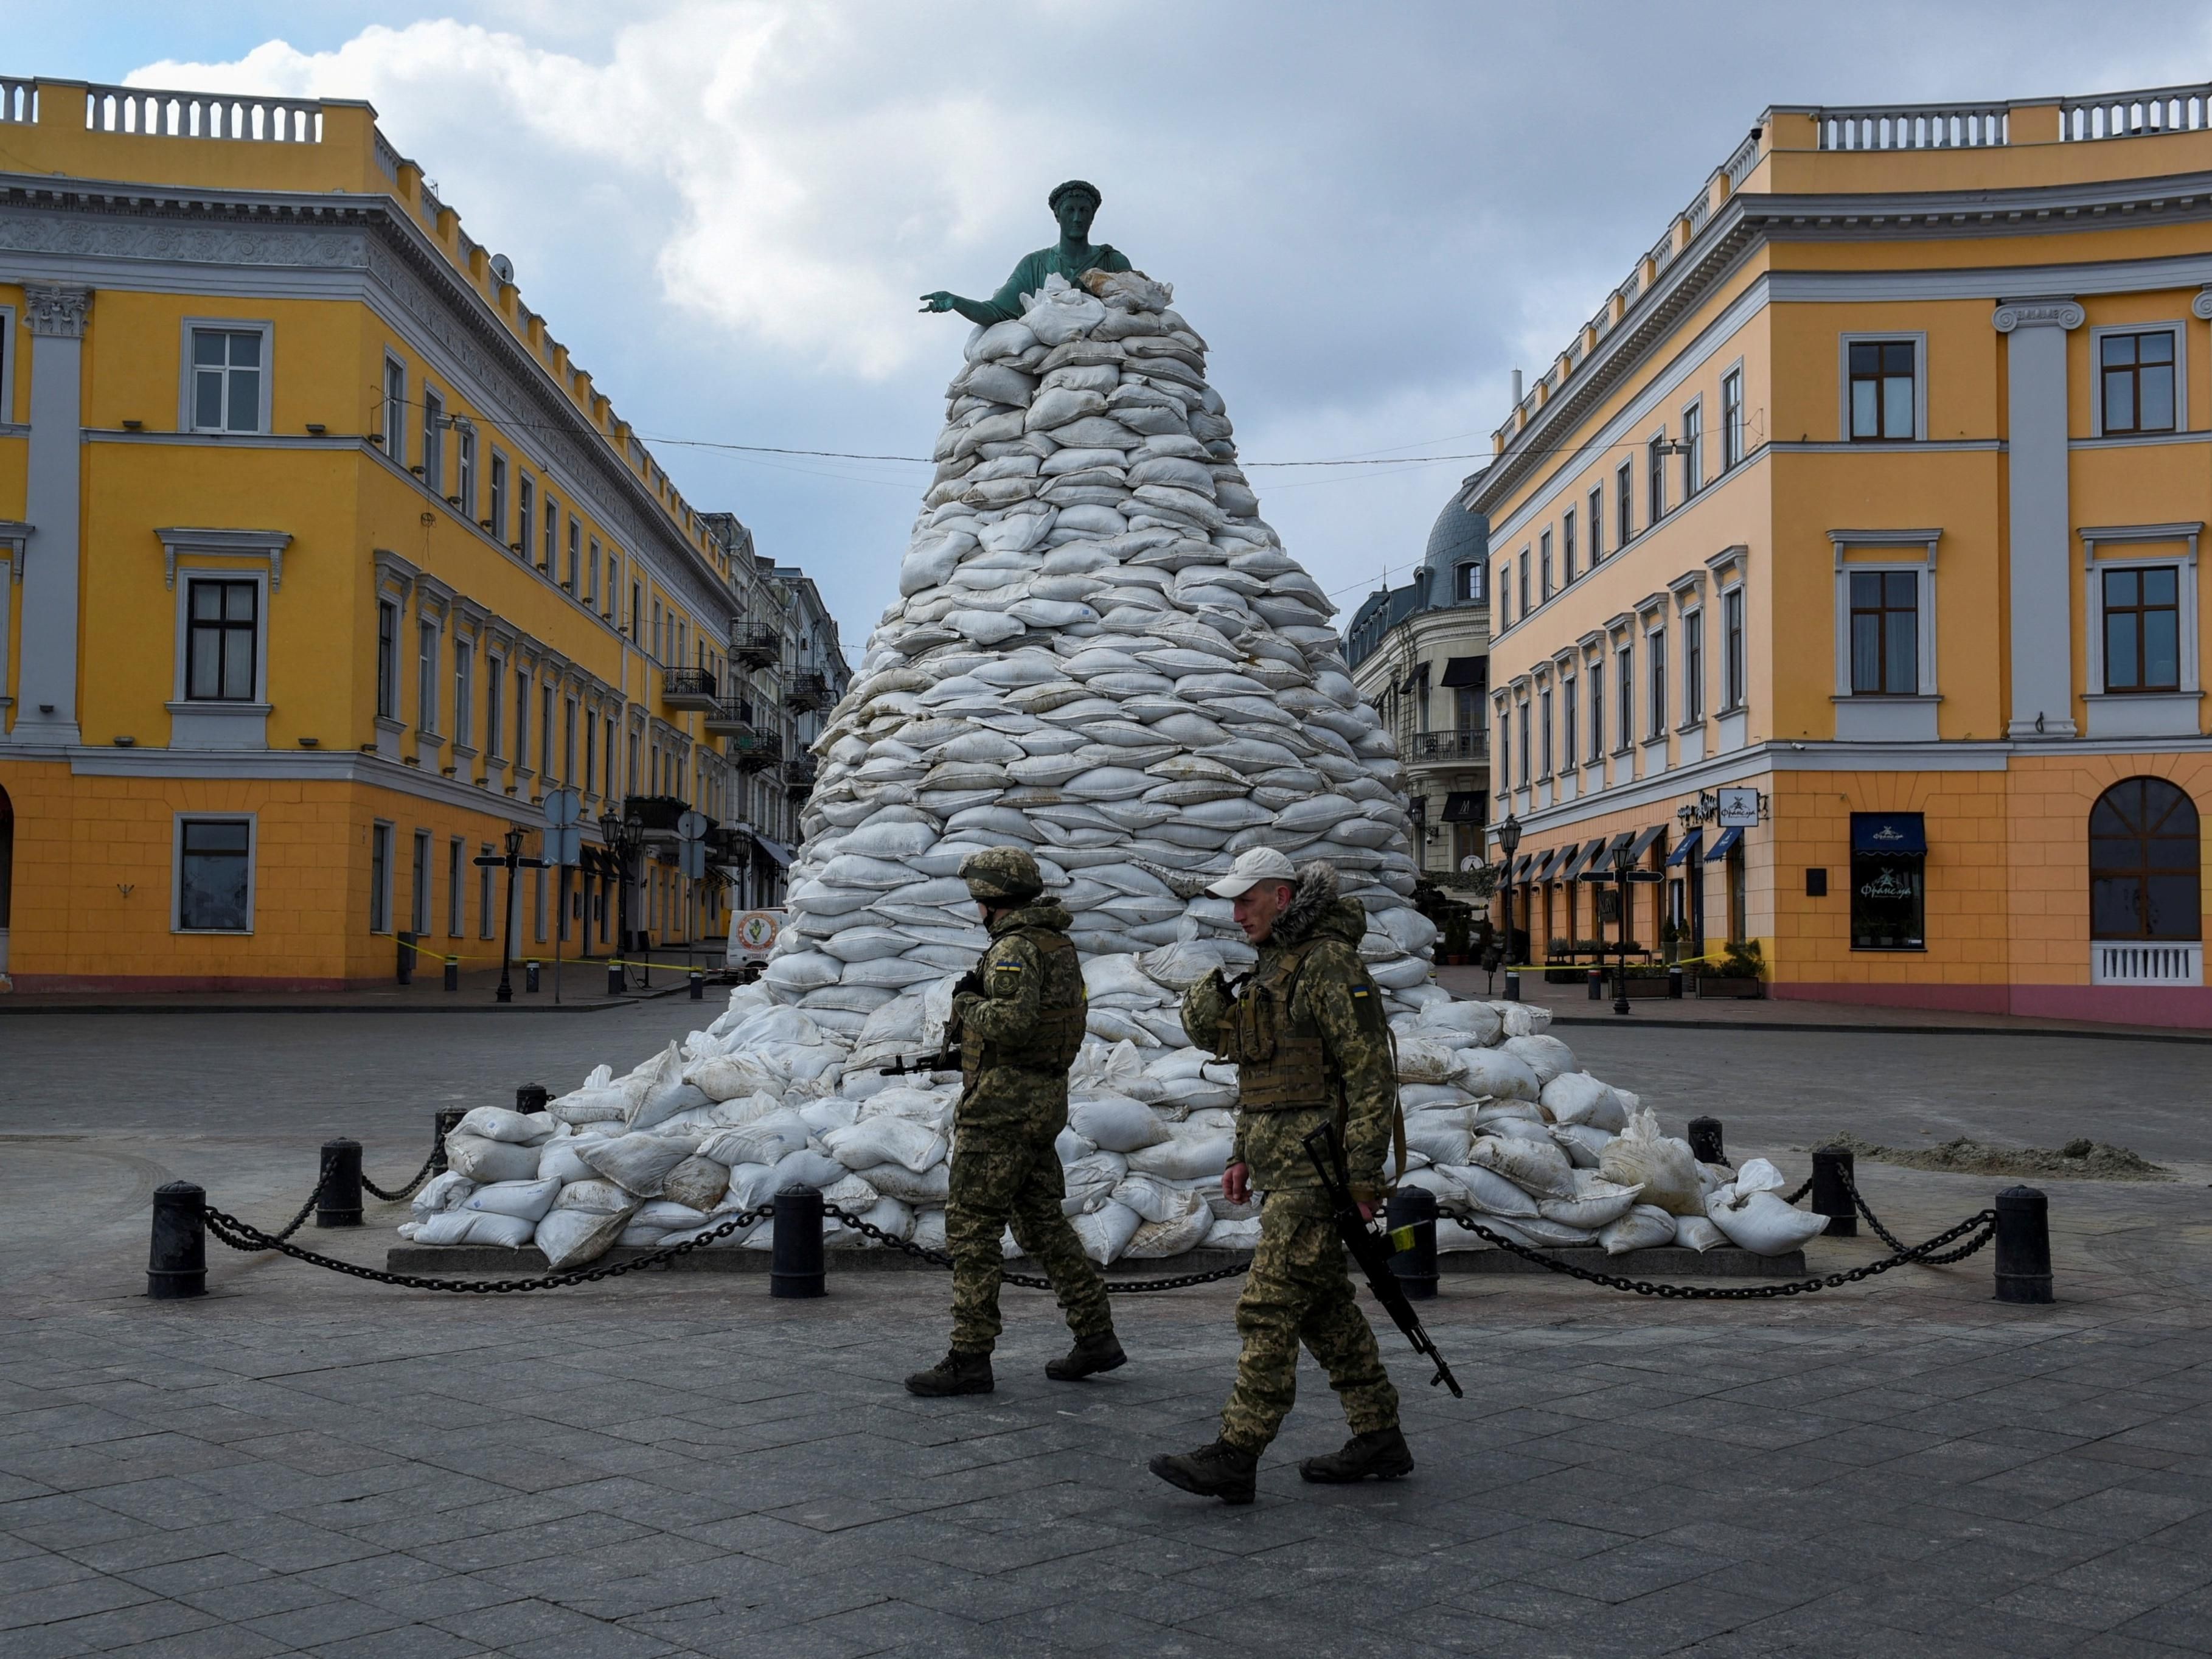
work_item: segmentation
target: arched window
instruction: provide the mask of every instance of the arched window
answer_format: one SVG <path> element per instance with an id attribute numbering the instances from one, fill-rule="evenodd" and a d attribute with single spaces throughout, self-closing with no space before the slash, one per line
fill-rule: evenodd
<path id="1" fill-rule="evenodd" d="M 2116 783 L 2099 798 L 2089 817 L 2089 854 L 2092 938 L 2100 940 L 2196 940 L 2202 937 L 2200 821 L 2198 811 L 2188 794 L 2164 779 L 2136 776 Z"/>

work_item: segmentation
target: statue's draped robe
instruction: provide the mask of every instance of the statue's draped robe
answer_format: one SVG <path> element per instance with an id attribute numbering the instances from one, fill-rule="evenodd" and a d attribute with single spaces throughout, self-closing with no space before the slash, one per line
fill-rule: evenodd
<path id="1" fill-rule="evenodd" d="M 1132 270 L 1129 261 L 1109 245 L 1093 245 L 1079 260 L 1070 261 L 1058 245 L 1034 252 L 1022 258 L 1003 286 L 988 301 L 976 303 L 979 310 L 990 313 L 983 321 L 996 322 L 1018 319 L 1024 313 L 1025 297 L 1042 289 L 1048 276 L 1057 273 L 1071 283 L 1077 283 L 1085 271 L 1093 270 L 1116 272 Z"/>

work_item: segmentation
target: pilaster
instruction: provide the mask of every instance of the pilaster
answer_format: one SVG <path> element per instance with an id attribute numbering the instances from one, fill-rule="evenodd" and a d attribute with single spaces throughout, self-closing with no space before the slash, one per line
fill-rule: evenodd
<path id="1" fill-rule="evenodd" d="M 2070 738 L 2077 732 L 2073 710 L 2069 564 L 2070 506 L 2069 485 L 2067 333 L 2084 322 L 2083 307 L 2069 297 L 2006 301 L 1993 313 L 1993 326 L 2007 337 L 2008 462 L 2010 683 L 2007 736 L 2017 739 Z"/>
<path id="2" fill-rule="evenodd" d="M 80 492 L 82 344 L 93 291 L 87 288 L 26 283 L 24 323 L 33 337 L 26 512 L 30 534 L 20 554 L 21 652 L 14 724 L 7 735 L 11 742 L 74 744 L 81 741 L 77 707 L 81 546 Z"/>

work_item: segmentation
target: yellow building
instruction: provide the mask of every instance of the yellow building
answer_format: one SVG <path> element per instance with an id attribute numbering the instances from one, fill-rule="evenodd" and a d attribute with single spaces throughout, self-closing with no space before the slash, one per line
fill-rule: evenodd
<path id="1" fill-rule="evenodd" d="M 1573 878 L 1626 851 L 1656 880 L 1632 889 L 1632 941 L 1695 957 L 1730 939 L 1758 941 L 1776 995 L 2197 1026 L 2212 1025 L 2203 975 L 2203 813 L 2212 796 L 2199 653 L 2207 615 L 2197 555 L 2212 507 L 2212 92 L 2193 88 L 1966 106 L 1770 109 L 1514 409 L 1468 502 L 1488 519 L 1492 568 L 1493 818 L 1521 821 L 1513 901 L 1537 944 L 1591 938 L 1598 889 Z"/>
<path id="2" fill-rule="evenodd" d="M 496 962 L 505 873 L 476 864 L 520 826 L 535 853 L 548 790 L 578 790 L 586 826 L 633 802 L 656 851 L 684 805 L 731 819 L 752 775 L 783 760 L 778 722 L 723 695 L 733 643 L 748 677 L 779 652 L 762 646 L 770 564 L 714 533 L 520 295 L 507 263 L 473 241 L 360 103 L 205 95 L 0 79 L 0 963 L 19 989 L 341 986 L 391 975 L 405 933 L 434 954 Z M 659 939 L 716 933 L 722 888 L 647 855 L 623 904 L 595 826 L 577 876 L 522 875 L 517 953 L 611 949 L 619 919 Z"/>

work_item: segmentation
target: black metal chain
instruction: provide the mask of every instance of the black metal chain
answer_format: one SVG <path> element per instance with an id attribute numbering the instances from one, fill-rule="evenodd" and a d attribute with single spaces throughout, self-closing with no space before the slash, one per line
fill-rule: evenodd
<path id="1" fill-rule="evenodd" d="M 1857 1189 L 1850 1169 L 1839 1164 L 1838 1175 L 1856 1209 L 1882 1241 L 1894 1251 L 1906 1249 L 1884 1225 L 1871 1210 Z"/>
<path id="2" fill-rule="evenodd" d="M 1582 1267 L 1529 1248 L 1478 1224 L 1468 1212 L 1440 1209 L 1439 1215 L 1453 1219 L 1487 1242 L 1550 1270 L 1607 1288 L 1670 1299 L 1749 1300 L 1785 1297 L 1859 1282 L 1911 1261 L 1933 1266 L 1962 1260 L 1987 1245 L 1995 1236 L 1995 1209 L 1985 1209 L 1917 1246 L 1900 1249 L 1895 1255 L 1844 1272 L 1808 1279 L 1743 1287 L 1692 1286 L 1634 1280 Z M 1940 1256 L 1934 1253 L 1978 1229 L 1984 1230 L 1962 1249 Z"/>
<path id="3" fill-rule="evenodd" d="M 304 1262 L 370 1281 L 410 1288 L 460 1293 L 509 1293 L 560 1288 L 613 1278 L 644 1268 L 660 1266 L 689 1251 L 705 1247 L 734 1231 L 773 1216 L 772 1203 L 741 1212 L 707 1231 L 629 1261 L 533 1279 L 481 1281 L 460 1281 L 391 1273 L 319 1255 L 263 1232 L 228 1213 L 208 1206 L 203 1212 L 207 1229 L 219 1242 L 234 1249 L 248 1252 L 273 1249 Z"/>
<path id="4" fill-rule="evenodd" d="M 273 1245 L 281 1244 L 298 1231 L 318 1205 L 331 1179 L 331 1170 L 327 1163 L 321 1171 L 317 1185 L 292 1218 L 275 1235 L 266 1235 Z M 268 1248 L 271 1246 L 260 1246 L 255 1248 Z"/>
<path id="5" fill-rule="evenodd" d="M 885 1246 L 949 1270 L 955 1267 L 954 1258 L 948 1253 L 931 1249 L 893 1235 L 840 1206 L 824 1204 L 824 1213 Z M 1106 1281 L 1105 1289 L 1109 1293 L 1129 1294 L 1188 1288 L 1239 1276 L 1249 1271 L 1249 1261 L 1204 1273 L 1140 1280 Z M 1024 1288 L 1054 1290 L 1050 1279 L 1002 1271 L 1002 1282 Z"/>
<path id="6" fill-rule="evenodd" d="M 1787 1196 L 1784 1200 L 1788 1205 L 1794 1206 L 1797 1204 L 1809 1194 L 1814 1185 L 1813 1179 L 1809 1176 L 1796 1190 Z"/>
<path id="7" fill-rule="evenodd" d="M 362 1180 L 364 1189 L 378 1199 L 390 1202 L 402 1201 L 411 1197 L 430 1176 L 439 1162 L 443 1138 L 434 1130 L 433 1146 L 423 1164 L 408 1181 L 398 1188 L 388 1191 L 369 1180 L 364 1172 Z"/>

